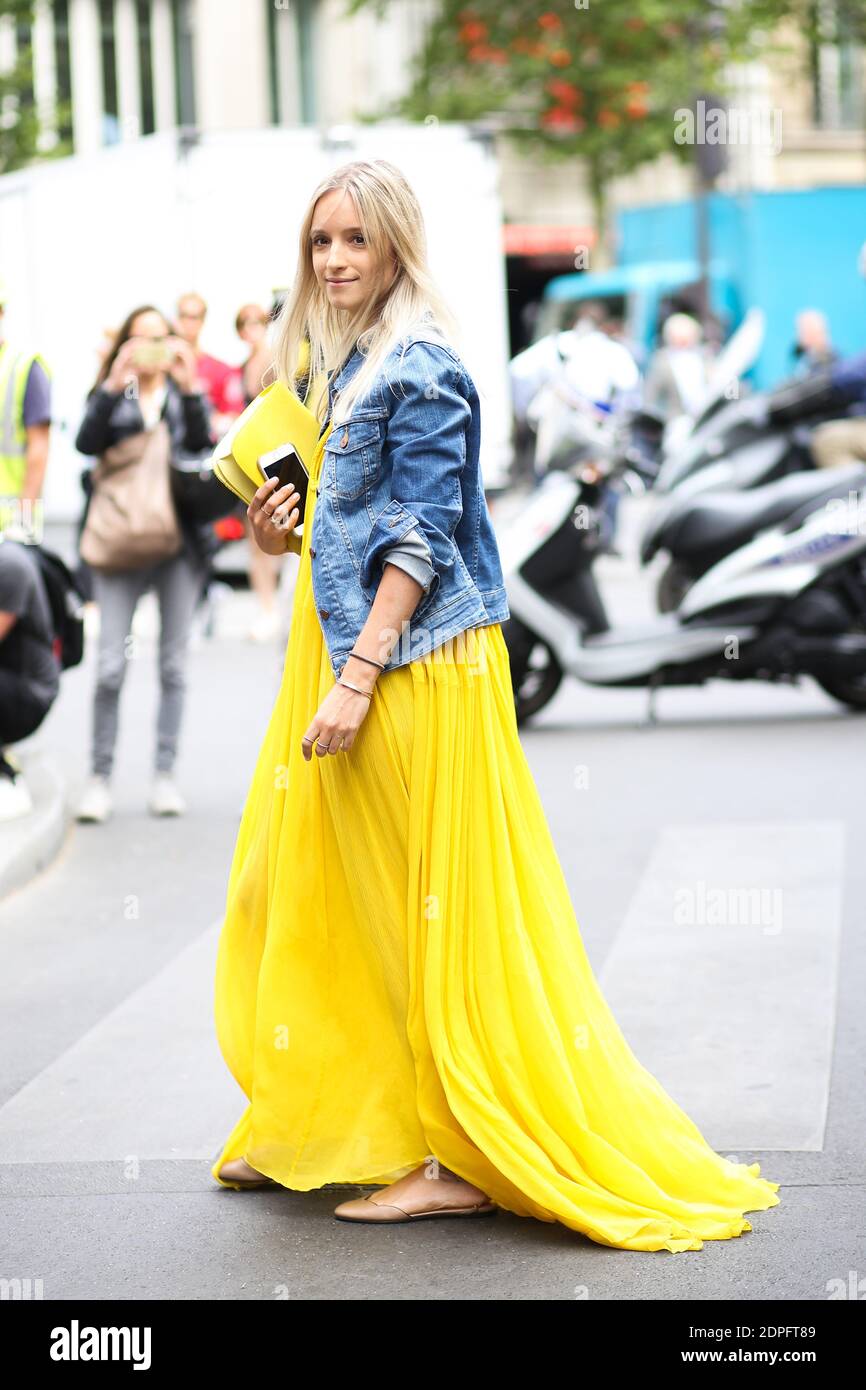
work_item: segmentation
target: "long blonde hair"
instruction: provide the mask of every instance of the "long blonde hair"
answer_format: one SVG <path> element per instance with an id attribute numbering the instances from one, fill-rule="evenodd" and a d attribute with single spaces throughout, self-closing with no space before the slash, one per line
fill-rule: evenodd
<path id="1" fill-rule="evenodd" d="M 300 228 L 296 277 L 282 304 L 277 321 L 274 365 L 277 376 L 298 396 L 299 363 L 311 381 L 320 380 L 346 360 L 356 343 L 366 358 L 334 403 L 333 424 L 341 423 L 371 387 L 389 354 L 414 328 L 423 327 L 435 339 L 455 348 L 460 335 L 459 324 L 434 282 L 428 266 L 426 232 L 419 202 L 402 172 L 386 160 L 354 161 L 333 171 L 314 189 Z M 311 231 L 316 204 L 323 195 L 335 189 L 346 189 L 352 196 L 364 236 L 379 267 L 368 298 L 355 312 L 332 306 L 319 285 L 312 263 Z M 397 260 L 397 274 L 389 290 L 382 289 L 390 256 Z M 323 390 L 315 403 L 320 420 L 324 418 L 328 394 Z"/>

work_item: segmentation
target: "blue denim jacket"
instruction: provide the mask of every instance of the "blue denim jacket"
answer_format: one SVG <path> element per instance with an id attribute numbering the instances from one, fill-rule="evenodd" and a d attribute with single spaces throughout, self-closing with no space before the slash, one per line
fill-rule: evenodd
<path id="1" fill-rule="evenodd" d="M 421 328 L 392 350 L 371 390 L 357 402 L 347 421 L 335 425 L 327 439 L 321 464 L 308 554 L 314 597 L 333 671 L 338 678 L 370 611 L 386 561 L 393 561 L 417 578 L 425 590 L 405 632 L 395 641 L 385 671 L 414 661 L 468 628 L 506 621 L 509 616 L 503 573 L 479 467 L 480 403 L 476 389 L 457 355 Z M 329 383 L 328 419 L 337 393 L 364 361 L 357 347 Z"/>

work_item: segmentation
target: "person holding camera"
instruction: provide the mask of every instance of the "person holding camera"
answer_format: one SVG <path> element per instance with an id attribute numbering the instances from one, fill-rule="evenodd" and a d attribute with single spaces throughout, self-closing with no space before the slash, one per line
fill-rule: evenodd
<path id="1" fill-rule="evenodd" d="M 93 590 L 100 614 L 97 680 L 94 695 L 90 775 L 76 814 L 79 821 L 103 822 L 113 809 L 110 788 L 118 723 L 119 699 L 129 654 L 129 638 L 139 598 L 153 588 L 160 608 L 159 666 L 160 688 L 153 779 L 148 805 L 154 815 L 179 815 L 187 808 L 173 777 L 185 696 L 188 644 L 193 615 L 207 580 L 213 545 L 212 528 L 177 514 L 171 493 L 170 456 L 173 450 L 199 451 L 213 447 L 207 397 L 196 388 L 196 356 L 186 341 L 172 334 L 168 322 L 156 307 L 146 304 L 131 311 L 121 326 L 90 391 L 75 446 L 83 454 L 98 456 L 87 513 L 79 539 L 81 554 L 93 575 Z"/>

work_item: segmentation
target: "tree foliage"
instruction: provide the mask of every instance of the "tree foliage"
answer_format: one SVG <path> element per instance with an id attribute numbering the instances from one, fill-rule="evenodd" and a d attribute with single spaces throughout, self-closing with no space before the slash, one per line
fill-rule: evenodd
<path id="1" fill-rule="evenodd" d="M 10 69 L 0 71 L 0 174 L 14 171 L 39 159 L 71 153 L 69 142 L 54 141 L 49 151 L 45 149 L 44 135 L 35 102 L 33 84 L 33 56 L 29 36 L 32 32 L 34 0 L 0 0 L 0 19 L 11 20 L 18 36 L 15 62 Z M 53 116 L 59 125 L 68 122 L 70 115 L 67 104 L 59 104 Z"/>
<path id="2" fill-rule="evenodd" d="M 687 159 L 690 147 L 675 143 L 676 113 L 689 106 L 698 92 L 724 92 L 726 71 L 732 62 L 754 56 L 764 48 L 777 22 L 806 0 L 548 0 L 536 5 L 529 0 L 441 0 L 419 52 L 407 93 L 388 112 L 411 119 L 486 120 L 526 152 L 550 160 L 578 159 L 584 163 L 599 222 L 603 221 L 609 182 L 668 152 Z M 380 15 L 388 9 L 388 0 L 349 0 L 348 14 L 373 5 Z"/>

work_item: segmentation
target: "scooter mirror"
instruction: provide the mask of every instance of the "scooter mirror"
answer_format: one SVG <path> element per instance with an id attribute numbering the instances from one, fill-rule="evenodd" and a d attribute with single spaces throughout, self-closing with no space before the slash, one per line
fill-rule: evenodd
<path id="1" fill-rule="evenodd" d="M 698 413 L 699 420 L 722 398 L 733 383 L 738 382 L 753 365 L 757 358 L 764 340 L 766 328 L 766 316 L 763 310 L 754 307 L 747 312 L 742 323 L 732 336 L 712 366 L 709 378 L 706 395 Z"/>

